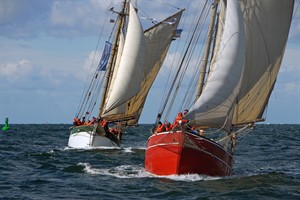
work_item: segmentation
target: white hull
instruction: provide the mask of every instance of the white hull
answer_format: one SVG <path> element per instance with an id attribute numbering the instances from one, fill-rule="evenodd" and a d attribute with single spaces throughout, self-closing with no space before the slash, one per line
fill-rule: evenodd
<path id="1" fill-rule="evenodd" d="M 118 145 L 108 138 L 104 136 L 96 135 L 92 136 L 90 132 L 89 132 L 84 131 L 73 134 L 70 134 L 68 142 L 68 146 L 74 148 L 81 148 L 100 147 L 119 147 Z"/>

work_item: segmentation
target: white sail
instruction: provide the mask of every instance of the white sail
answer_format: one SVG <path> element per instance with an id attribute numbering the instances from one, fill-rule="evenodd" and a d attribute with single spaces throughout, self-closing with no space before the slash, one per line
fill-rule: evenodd
<path id="1" fill-rule="evenodd" d="M 129 19 L 127 31 L 125 39 L 124 47 L 121 59 L 119 68 L 116 75 L 116 81 L 115 81 L 111 92 L 108 98 L 105 106 L 104 113 L 105 113 L 111 110 L 125 102 L 137 94 L 140 89 L 142 81 L 145 75 L 144 69 L 145 61 L 146 49 L 144 33 L 139 19 L 135 10 L 132 4 L 130 3 Z"/>
<path id="2" fill-rule="evenodd" d="M 228 120 L 228 116 L 231 111 L 234 104 L 240 88 L 242 78 L 245 55 L 245 34 L 242 14 L 239 2 L 235 0 L 227 2 L 226 16 L 223 34 L 220 43 L 220 47 L 215 58 L 213 65 L 202 94 L 191 109 L 189 113 L 186 117 L 192 121 L 196 125 L 204 125 L 214 127 L 223 127 Z"/>
<path id="3" fill-rule="evenodd" d="M 111 79 L 111 83 L 108 91 L 108 95 L 106 96 L 110 96 L 110 94 L 115 83 L 116 79 L 116 75 L 118 74 L 118 70 L 120 65 L 120 61 L 121 59 L 124 46 L 124 42 L 125 40 L 123 31 L 121 31 L 120 34 L 118 48 L 117 56 L 114 68 L 114 72 Z M 126 107 L 123 103 L 122 105 L 120 105 L 108 112 L 104 115 L 102 116 L 109 116 L 115 114 L 124 113 L 126 109 Z"/>

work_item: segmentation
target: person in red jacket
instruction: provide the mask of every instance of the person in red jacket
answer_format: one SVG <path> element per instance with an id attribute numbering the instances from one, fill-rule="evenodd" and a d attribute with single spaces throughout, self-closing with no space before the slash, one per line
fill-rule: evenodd
<path id="1" fill-rule="evenodd" d="M 168 131 L 172 130 L 173 126 L 170 122 L 166 122 L 165 125 L 166 131 Z"/>
<path id="2" fill-rule="evenodd" d="M 160 121 L 159 120 L 156 130 L 157 133 L 164 132 L 165 131 L 165 127 L 163 123 Z"/>
<path id="3" fill-rule="evenodd" d="M 188 120 L 184 119 L 184 117 L 188 112 L 188 111 L 186 108 L 183 113 L 181 112 L 178 113 L 174 121 L 173 126 L 174 127 L 188 122 Z"/>

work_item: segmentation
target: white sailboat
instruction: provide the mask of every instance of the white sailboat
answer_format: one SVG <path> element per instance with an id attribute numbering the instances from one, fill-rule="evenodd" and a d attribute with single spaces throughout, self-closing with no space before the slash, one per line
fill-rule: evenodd
<path id="1" fill-rule="evenodd" d="M 230 175 L 232 171 L 234 152 L 237 137 L 253 128 L 255 123 L 264 120 L 263 115 L 276 80 L 283 56 L 289 32 L 292 17 L 294 1 L 290 0 L 281 1 L 275 0 L 224 0 L 215 2 L 212 7 L 211 27 L 212 31 L 208 31 L 208 42 L 206 46 L 206 51 L 203 57 L 203 61 L 210 61 L 204 63 L 199 71 L 198 86 L 197 90 L 192 91 L 195 97 L 191 102 L 183 105 L 189 105 L 189 111 L 183 118 L 189 122 L 185 124 L 178 123 L 173 129 L 160 132 L 156 131 L 149 137 L 145 157 L 145 171 L 158 175 L 165 175 L 195 173 L 216 176 L 223 176 Z M 205 128 L 206 134 L 200 134 Z"/>
<path id="2" fill-rule="evenodd" d="M 137 11 L 132 2 L 124 0 L 121 12 L 117 12 L 112 9 L 110 10 L 118 15 L 113 42 L 106 42 L 106 46 L 98 68 L 91 78 L 91 82 L 75 119 L 77 124 L 72 128 L 68 143 L 69 147 L 77 148 L 96 147 L 119 147 L 121 143 L 122 133 L 125 126 L 129 126 L 137 124 L 143 108 L 148 92 L 164 60 L 180 20 L 183 10 L 180 9 L 177 13 L 158 23 L 146 30 L 143 29 Z M 100 90 L 103 90 L 98 116 L 88 123 L 81 123 L 83 116 L 86 121 L 91 118 L 91 114 L 93 109 L 97 103 Z"/>

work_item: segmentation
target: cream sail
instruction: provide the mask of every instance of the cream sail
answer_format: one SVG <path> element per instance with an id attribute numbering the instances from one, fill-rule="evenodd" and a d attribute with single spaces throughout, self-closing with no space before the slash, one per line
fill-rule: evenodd
<path id="1" fill-rule="evenodd" d="M 241 9 L 243 13 L 244 24 L 247 37 L 246 42 L 247 47 L 246 52 L 246 58 L 243 82 L 235 109 L 233 120 L 233 124 L 242 124 L 261 119 L 266 106 L 274 86 L 284 53 L 292 17 L 294 1 L 293 0 L 283 1 L 263 0 L 265 1 L 241 1 Z"/>
<path id="2" fill-rule="evenodd" d="M 186 117 L 191 119 L 191 122 L 198 126 L 205 125 L 211 127 L 223 128 L 229 130 L 233 124 L 237 125 L 261 120 L 264 111 L 276 80 L 279 69 L 282 59 L 289 31 L 293 7 L 293 1 L 278 1 L 266 0 L 262 1 L 240 1 L 235 3 L 235 9 L 230 8 L 233 2 L 227 1 L 225 24 L 218 51 L 212 59 L 211 69 L 204 87 L 202 94 Z M 238 45 L 233 45 L 235 38 Z M 233 10 L 237 11 L 233 17 Z M 234 108 L 234 112 L 230 111 Z"/>

